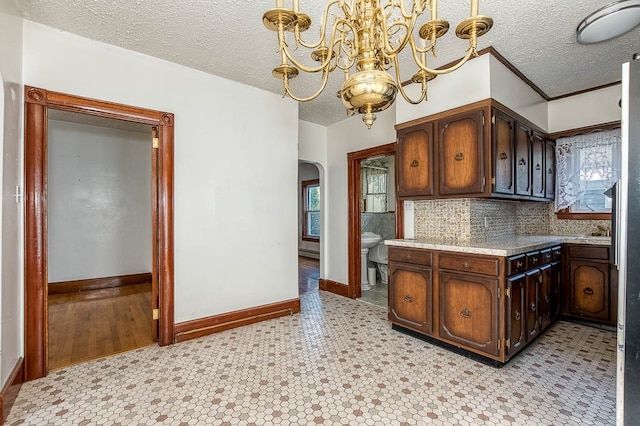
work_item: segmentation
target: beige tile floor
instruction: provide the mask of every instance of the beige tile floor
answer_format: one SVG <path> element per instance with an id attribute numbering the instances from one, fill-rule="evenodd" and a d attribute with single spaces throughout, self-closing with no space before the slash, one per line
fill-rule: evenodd
<path id="1" fill-rule="evenodd" d="M 55 371 L 46 378 L 24 384 L 6 424 L 56 425 L 133 424 L 201 425 L 243 424 L 458 425 L 613 425 L 615 416 L 615 335 L 611 332 L 560 321 L 502 369 L 496 369 L 465 358 L 390 329 L 384 308 L 322 292 L 313 292 L 302 297 L 302 314 L 267 321 L 167 347 L 150 347 Z"/>

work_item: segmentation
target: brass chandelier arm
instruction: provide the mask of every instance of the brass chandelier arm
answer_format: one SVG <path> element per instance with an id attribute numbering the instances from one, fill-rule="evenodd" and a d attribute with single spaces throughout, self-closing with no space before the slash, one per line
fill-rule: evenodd
<path id="1" fill-rule="evenodd" d="M 409 17 L 410 23 L 399 21 L 394 22 L 391 27 L 404 27 L 406 31 L 402 41 L 398 47 L 394 49 L 389 40 L 389 36 L 388 27 L 385 19 L 381 19 L 380 20 L 383 34 L 384 44 L 384 49 L 381 50 L 384 56 L 390 59 L 400 53 L 406 46 L 410 39 L 412 39 L 412 33 L 416 23 L 417 15 L 412 17 Z M 382 9 L 378 9 L 377 14 L 382 16 L 384 18 L 384 14 Z"/>
<path id="2" fill-rule="evenodd" d="M 454 71 L 461 67 L 465 63 L 473 56 L 477 56 L 476 48 L 477 44 L 477 39 L 474 35 L 469 41 L 469 47 L 464 57 L 462 58 L 456 63 L 450 67 L 442 69 L 433 69 L 429 68 L 419 60 L 418 55 L 413 37 L 411 37 L 410 42 L 412 54 L 415 62 L 419 69 L 431 74 L 441 75 L 449 73 Z"/>
<path id="3" fill-rule="evenodd" d="M 412 104 L 418 104 L 426 99 L 427 93 L 427 85 L 425 81 L 421 81 L 421 97 L 417 100 L 412 100 L 405 91 L 401 83 L 401 79 L 399 69 L 399 62 L 397 56 L 394 59 L 394 65 L 396 77 L 396 81 L 398 82 L 398 88 L 403 98 L 408 102 Z"/>
<path id="4" fill-rule="evenodd" d="M 323 73 L 323 80 L 319 90 L 312 95 L 308 97 L 304 98 L 298 97 L 293 94 L 289 86 L 289 79 L 285 76 L 284 81 L 283 79 L 284 84 L 285 94 L 286 95 L 299 102 L 307 102 L 313 100 L 318 97 L 325 88 L 327 84 L 328 80 L 329 72 L 326 68 Z"/>
<path id="5" fill-rule="evenodd" d="M 314 43 L 307 43 L 301 38 L 301 34 L 298 26 L 295 27 L 294 32 L 296 42 L 301 46 L 310 49 L 314 49 L 320 46 L 325 42 L 326 38 L 326 29 L 328 21 L 328 17 L 329 11 L 333 5 L 340 3 L 340 0 L 331 0 L 326 6 L 321 20 L 320 29 L 320 37 L 318 41 Z M 334 26 L 335 29 L 335 23 Z"/>
<path id="6" fill-rule="evenodd" d="M 423 14 L 425 7 L 424 0 L 413 0 L 412 13 L 407 13 L 407 9 L 405 5 L 405 0 L 399 0 L 398 4 L 395 5 L 395 7 L 399 8 L 403 18 L 406 20 L 411 19 L 413 16 Z M 430 0 L 426 0 L 426 1 L 430 3 Z"/>

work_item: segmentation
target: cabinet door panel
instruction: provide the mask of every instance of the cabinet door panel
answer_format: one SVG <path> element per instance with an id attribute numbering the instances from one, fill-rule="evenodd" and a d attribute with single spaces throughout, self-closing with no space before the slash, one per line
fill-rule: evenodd
<path id="1" fill-rule="evenodd" d="M 602 262 L 603 263 L 570 259 L 569 264 L 571 281 L 570 284 L 570 313 L 588 319 L 592 319 L 608 321 L 610 317 L 610 306 L 609 271 L 610 267 L 608 263 Z"/>
<path id="2" fill-rule="evenodd" d="M 506 322 L 508 343 L 506 349 L 507 356 L 512 356 L 525 346 L 527 333 L 525 324 L 526 302 L 526 276 L 521 274 L 507 279 L 506 287 L 510 296 L 507 300 L 506 309 Z"/>
<path id="3" fill-rule="evenodd" d="M 426 123 L 415 128 L 403 130 L 398 133 L 398 150 L 397 154 L 398 162 L 398 196 L 409 196 L 430 195 L 434 195 L 433 142 L 433 123 Z"/>
<path id="4" fill-rule="evenodd" d="M 438 276 L 439 306 L 439 336 L 454 343 L 492 355 L 498 355 L 498 310 L 497 295 L 498 281 L 494 279 L 482 278 L 471 275 L 455 273 L 439 272 Z"/>
<path id="5" fill-rule="evenodd" d="M 541 274 L 539 293 L 539 307 L 538 311 L 539 313 L 540 329 L 542 330 L 551 324 L 552 318 L 552 305 L 551 301 L 552 297 L 552 282 L 553 282 L 551 265 L 546 265 L 540 268 Z"/>
<path id="6" fill-rule="evenodd" d="M 531 340 L 539 333 L 539 295 L 540 281 L 542 277 L 541 273 L 539 269 L 534 269 L 526 273 L 526 297 L 527 301 L 526 312 L 526 319 L 527 339 Z"/>
<path id="7" fill-rule="evenodd" d="M 545 198 L 545 184 L 544 180 L 545 176 L 545 166 L 544 162 L 545 156 L 545 141 L 542 135 L 535 133 L 533 135 L 531 153 L 531 164 L 532 186 L 532 194 L 534 197 Z"/>
<path id="8" fill-rule="evenodd" d="M 481 194 L 484 190 L 483 182 L 484 170 L 484 150 L 483 111 L 475 111 L 470 113 L 463 114 L 447 119 L 443 119 L 438 122 L 439 172 L 439 195 L 476 194 Z"/>
<path id="9" fill-rule="evenodd" d="M 546 140 L 545 145 L 545 197 L 551 200 L 555 199 L 556 168 L 555 161 L 555 149 L 556 143 L 550 140 Z"/>
<path id="10" fill-rule="evenodd" d="M 555 262 L 551 264 L 551 306 L 550 306 L 552 321 L 557 317 L 560 311 L 560 293 L 561 279 L 562 275 L 560 262 Z"/>
<path id="11" fill-rule="evenodd" d="M 415 265 L 390 262 L 389 267 L 390 271 L 389 282 L 389 320 L 400 325 L 428 334 L 432 334 L 432 269 Z"/>
<path id="12" fill-rule="evenodd" d="M 521 195 L 531 195 L 530 157 L 530 149 L 531 145 L 530 140 L 530 129 L 521 123 L 517 123 L 516 129 L 515 146 L 515 170 L 516 194 Z"/>
<path id="13" fill-rule="evenodd" d="M 493 166 L 495 181 L 493 192 L 504 194 L 514 194 L 514 141 L 513 118 L 494 109 L 492 134 L 493 144 Z"/>

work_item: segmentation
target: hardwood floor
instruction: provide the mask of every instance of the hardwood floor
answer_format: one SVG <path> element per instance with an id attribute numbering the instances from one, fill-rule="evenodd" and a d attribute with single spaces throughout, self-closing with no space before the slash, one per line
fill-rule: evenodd
<path id="1" fill-rule="evenodd" d="M 319 260 L 300 256 L 298 257 L 299 279 L 299 294 L 301 295 L 319 290 Z"/>
<path id="2" fill-rule="evenodd" d="M 48 323 L 49 341 L 49 370 L 56 369 L 82 362 L 154 344 L 151 332 L 152 317 L 151 300 L 151 283 L 146 283 L 99 290 L 49 295 L 48 299 L 49 319 Z"/>

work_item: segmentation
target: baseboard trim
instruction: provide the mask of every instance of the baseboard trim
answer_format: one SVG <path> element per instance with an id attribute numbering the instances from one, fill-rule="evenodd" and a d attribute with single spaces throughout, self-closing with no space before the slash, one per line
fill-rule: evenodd
<path id="1" fill-rule="evenodd" d="M 58 294 L 110 288 L 145 283 L 151 283 L 152 277 L 152 273 L 145 273 L 87 279 L 49 283 L 47 287 L 49 294 Z"/>
<path id="2" fill-rule="evenodd" d="M 213 316 L 198 319 L 175 324 L 174 342 L 180 342 L 216 333 L 222 331 L 242 326 L 288 315 L 292 315 L 300 312 L 300 299 L 298 298 L 275 303 L 264 305 Z"/>
<path id="3" fill-rule="evenodd" d="M 348 285 L 333 281 L 321 278 L 319 281 L 319 289 L 325 291 L 337 294 L 346 297 L 351 298 L 355 298 L 350 294 Z"/>
<path id="4" fill-rule="evenodd" d="M 0 424 L 3 424 L 9 413 L 13 405 L 23 382 L 24 370 L 24 361 L 22 357 L 17 360 L 17 361 L 0 393 Z"/>

